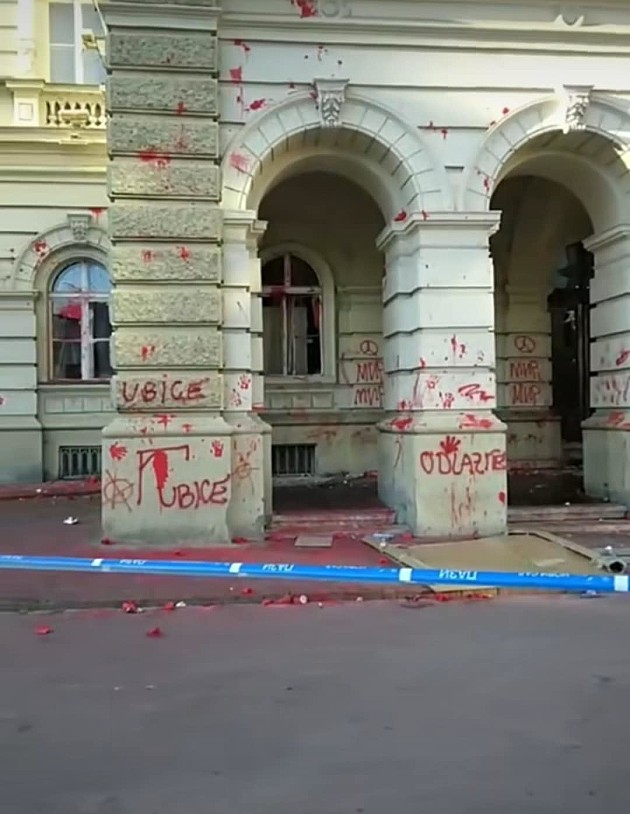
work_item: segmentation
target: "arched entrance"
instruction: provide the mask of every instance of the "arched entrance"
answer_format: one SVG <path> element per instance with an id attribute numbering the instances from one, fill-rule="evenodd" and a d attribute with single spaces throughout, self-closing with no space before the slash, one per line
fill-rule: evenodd
<path id="1" fill-rule="evenodd" d="M 611 419 L 600 411 L 603 406 L 626 407 L 628 398 L 626 363 L 622 349 L 615 355 L 619 333 L 626 341 L 630 320 L 615 305 L 610 283 L 616 278 L 616 296 L 627 296 L 628 288 L 620 283 L 622 245 L 626 242 L 624 220 L 630 186 L 622 114 L 586 92 L 579 97 L 549 98 L 513 114 L 489 133 L 473 169 L 469 173 L 463 200 L 502 211 L 502 227 L 492 240 L 495 281 L 498 392 L 497 413 L 508 425 L 508 459 L 511 472 L 510 500 L 517 503 L 555 503 L 583 499 L 581 468 L 594 472 L 594 459 L 603 443 L 601 426 Z M 586 494 L 614 496 L 609 470 L 595 489 L 587 473 Z M 593 424 L 599 432 L 599 440 L 589 439 Z"/>
<path id="2" fill-rule="evenodd" d="M 359 476 L 379 470 L 379 425 L 387 407 L 387 377 L 383 368 L 389 339 L 383 332 L 383 280 L 386 259 L 377 246 L 384 228 L 422 218 L 422 213 L 453 209 L 446 176 L 428 152 L 417 130 L 402 122 L 395 113 L 350 91 L 335 109 L 329 106 L 325 89 L 316 84 L 318 94 L 299 94 L 255 117 L 229 145 L 224 162 L 223 197 L 227 227 L 247 216 L 261 225 L 259 239 L 247 248 L 252 266 L 252 369 L 255 403 L 272 430 L 269 456 L 276 481 L 303 476 Z M 353 497 L 365 506 L 365 493 Z M 224 274 L 231 275 L 229 254 Z M 376 501 L 374 479 L 370 499 Z"/>

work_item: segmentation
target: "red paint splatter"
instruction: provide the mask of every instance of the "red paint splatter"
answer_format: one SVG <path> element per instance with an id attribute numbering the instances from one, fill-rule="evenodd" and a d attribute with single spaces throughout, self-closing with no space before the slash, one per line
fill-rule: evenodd
<path id="1" fill-rule="evenodd" d="M 328 49 L 323 45 L 318 45 L 317 50 L 317 58 L 321 63 L 323 55 L 328 53 Z"/>
<path id="2" fill-rule="evenodd" d="M 213 441 L 211 444 L 211 449 L 212 453 L 215 458 L 222 458 L 224 453 L 224 446 L 223 442 L 217 441 Z"/>
<path id="3" fill-rule="evenodd" d="M 158 627 L 154 627 L 146 632 L 146 636 L 150 638 L 160 638 L 164 636 L 163 631 Z"/>
<path id="4" fill-rule="evenodd" d="M 187 109 L 185 104 L 183 101 L 179 101 L 177 105 L 176 112 L 177 115 L 183 115 L 186 111 Z"/>
<path id="5" fill-rule="evenodd" d="M 189 249 L 185 246 L 179 246 L 178 251 L 179 257 L 186 262 L 190 261 L 191 254 Z"/>
<path id="6" fill-rule="evenodd" d="M 268 101 L 264 98 L 260 98 L 262 99 L 257 99 L 251 102 L 247 109 L 249 111 L 257 111 L 265 107 Z"/>
<path id="7" fill-rule="evenodd" d="M 0 397 L 0 406 L 3 406 L 5 402 L 5 398 L 1 396 Z"/>
<path id="8" fill-rule="evenodd" d="M 160 169 L 168 167 L 171 162 L 171 156 L 164 152 L 160 152 L 153 148 L 149 148 L 139 152 L 139 157 L 142 162 L 151 164 Z"/>
<path id="9" fill-rule="evenodd" d="M 240 67 L 229 69 L 230 80 L 234 83 L 239 84 L 243 82 L 243 70 L 242 66 L 238 66 Z"/>
<path id="10" fill-rule="evenodd" d="M 241 594 L 244 596 L 250 596 L 254 594 L 254 590 L 249 587 L 247 587 L 242 589 Z"/>
<path id="11" fill-rule="evenodd" d="M 234 46 L 241 48 L 244 52 L 246 54 L 250 53 L 251 52 L 251 48 L 247 43 L 240 39 L 235 39 L 233 42 Z"/>
<path id="12" fill-rule="evenodd" d="M 506 505 L 507 496 L 505 491 L 501 490 L 498 494 L 498 497 L 499 501 L 502 505 Z"/>
<path id="13" fill-rule="evenodd" d="M 237 536 L 237 537 L 232 538 L 232 543 L 237 544 L 248 544 L 249 542 L 246 538 Z"/>
<path id="14" fill-rule="evenodd" d="M 446 140 L 448 136 L 449 132 L 447 128 L 442 128 L 440 131 L 441 134 L 443 139 Z"/>
<path id="15" fill-rule="evenodd" d="M 408 217 L 408 213 L 403 208 L 394 218 L 394 222 L 399 223 L 406 221 Z"/>
<path id="16" fill-rule="evenodd" d="M 296 88 L 296 86 L 294 82 L 290 82 L 288 86 L 289 89 L 292 90 Z"/>
<path id="17" fill-rule="evenodd" d="M 152 457 L 152 465 L 156 482 L 156 486 L 159 491 L 162 491 L 165 487 L 168 477 L 169 470 L 167 453 L 161 450 L 156 450 Z"/>
<path id="18" fill-rule="evenodd" d="M 247 173 L 249 166 L 249 158 L 243 154 L 237 153 L 232 153 L 229 158 L 230 166 L 238 171 L 243 173 Z"/>
<path id="19" fill-rule="evenodd" d="M 423 209 L 422 211 L 421 209 L 421 214 L 423 221 L 427 221 L 428 220 L 430 216 L 428 212 L 427 211 Z"/>
<path id="20" fill-rule="evenodd" d="M 39 625 L 34 630 L 35 634 L 39 636 L 45 636 L 50 635 L 54 633 L 54 629 L 48 626 L 44 625 Z"/>
<path id="21" fill-rule="evenodd" d="M 510 108 L 506 107 L 505 106 L 502 110 L 502 115 L 506 115 L 509 114 L 510 110 Z"/>
<path id="22" fill-rule="evenodd" d="M 492 419 L 486 418 L 480 418 L 472 414 L 465 414 L 460 421 L 460 429 L 491 429 L 493 425 Z"/>
<path id="23" fill-rule="evenodd" d="M 291 6 L 299 10 L 301 18 L 310 18 L 318 16 L 318 9 L 315 0 L 290 0 Z"/>
<path id="24" fill-rule="evenodd" d="M 402 432 L 406 431 L 413 423 L 413 417 L 401 418 L 392 419 L 391 426 L 397 429 Z"/>
<path id="25" fill-rule="evenodd" d="M 98 217 L 105 212 L 105 208 L 103 207 L 93 207 L 89 209 L 89 211 L 96 219 L 100 218 Z"/>
<path id="26" fill-rule="evenodd" d="M 149 250 L 143 250 L 142 254 L 142 258 L 143 262 L 147 263 L 152 262 L 155 258 L 155 254 L 153 251 Z"/>
<path id="27" fill-rule="evenodd" d="M 141 350 L 141 355 L 142 361 L 146 361 L 155 353 L 156 349 L 156 345 L 151 345 L 149 346 L 143 346 Z"/>
<path id="28" fill-rule="evenodd" d="M 109 450 L 111 458 L 116 461 L 123 461 L 127 454 L 127 448 L 117 442 L 110 445 Z"/>
<path id="29" fill-rule="evenodd" d="M 174 612 L 176 609 L 176 603 L 173 601 L 169 601 L 163 606 L 163 610 L 167 611 L 168 612 Z"/>
<path id="30" fill-rule="evenodd" d="M 623 350 L 620 354 L 615 361 L 616 366 L 621 366 L 630 359 L 630 350 Z"/>
<path id="31" fill-rule="evenodd" d="M 193 425 L 189 423 L 186 423 L 182 425 L 182 429 L 184 433 L 188 434 L 189 433 L 193 430 Z"/>
<path id="32" fill-rule="evenodd" d="M 48 251 L 49 247 L 46 241 L 42 239 L 43 240 L 38 240 L 34 243 L 33 247 L 36 253 L 42 258 Z"/>
<path id="33" fill-rule="evenodd" d="M 138 607 L 137 603 L 133 600 L 127 600 L 122 602 L 121 608 L 124 613 L 130 614 L 134 614 L 138 612 Z"/>
<path id="34" fill-rule="evenodd" d="M 113 541 L 109 538 L 105 537 L 101 539 L 101 544 L 107 546 L 109 546 L 114 545 L 114 541 Z"/>

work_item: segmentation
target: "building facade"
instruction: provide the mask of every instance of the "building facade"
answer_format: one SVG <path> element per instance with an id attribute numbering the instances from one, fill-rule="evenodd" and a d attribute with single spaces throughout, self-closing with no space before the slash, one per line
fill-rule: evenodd
<path id="1" fill-rule="evenodd" d="M 181 539 L 203 543 L 259 534 L 272 513 L 271 475 L 378 472 L 379 495 L 418 535 L 489 534 L 506 528 L 508 470 L 560 468 L 570 459 L 582 461 L 587 494 L 630 504 L 628 433 L 630 426 L 630 217 L 629 205 L 630 81 L 626 75 L 630 10 L 623 0 L 583 4 L 474 0 L 180 0 L 99 4 L 13 0 L 0 4 L 2 43 L 0 190 L 0 482 L 14 482 L 102 474 L 104 532 L 111 538 L 135 542 Z"/>

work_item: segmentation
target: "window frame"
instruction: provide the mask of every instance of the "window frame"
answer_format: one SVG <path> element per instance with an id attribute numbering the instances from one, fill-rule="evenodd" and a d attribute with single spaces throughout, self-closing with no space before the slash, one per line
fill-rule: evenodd
<path id="1" fill-rule="evenodd" d="M 112 282 L 110 273 L 105 261 L 83 254 L 79 256 L 69 257 L 57 264 L 49 277 L 46 294 L 46 338 L 47 384 L 78 385 L 92 384 L 109 385 L 114 371 L 107 377 L 94 377 L 92 350 L 95 345 L 107 342 L 110 346 L 110 364 L 111 362 L 111 335 L 106 339 L 94 339 L 91 321 L 90 303 L 103 302 L 107 304 L 109 323 L 111 327 L 111 300 Z M 54 353 L 53 308 L 55 300 L 64 301 L 77 301 L 81 309 L 81 324 L 79 341 L 81 364 L 81 378 L 61 378 L 55 376 Z M 75 294 L 54 291 L 55 286 L 64 273 L 76 266 L 81 266 L 81 290 Z M 89 291 L 89 267 L 99 265 L 108 276 L 110 285 L 109 293 Z M 87 335 L 90 339 L 84 340 Z"/>
<path id="2" fill-rule="evenodd" d="M 263 370 L 266 382 L 282 384 L 306 382 L 334 384 L 336 380 L 335 353 L 336 337 L 336 324 L 334 278 L 330 267 L 321 255 L 306 246 L 292 242 L 288 242 L 260 251 L 261 277 L 261 299 L 267 298 L 270 287 L 262 285 L 262 273 L 265 265 L 280 257 L 292 255 L 309 265 L 319 280 L 319 288 L 321 303 L 320 345 L 321 349 L 321 372 L 317 374 L 268 374 Z M 297 287 L 291 286 L 291 293 L 297 296 L 313 293 L 313 288 Z M 264 343 L 264 328 L 262 337 Z"/>
<path id="3" fill-rule="evenodd" d="M 48 25 L 49 29 L 48 44 L 48 68 L 51 84 L 67 84 L 86 85 L 90 87 L 102 86 L 103 82 L 96 85 L 85 82 L 85 68 L 83 58 L 84 51 L 88 50 L 85 46 L 83 40 L 83 33 L 87 30 L 83 28 L 83 6 L 91 4 L 81 0 L 54 0 L 48 6 Z M 50 18 L 52 4 L 59 5 L 67 5 L 72 7 L 73 16 L 72 44 L 52 42 Z M 64 82 L 58 83 L 52 77 L 52 58 L 53 48 L 72 49 L 73 59 L 73 80 L 69 83 Z M 98 36 L 93 32 L 96 49 L 101 57 L 106 38 L 105 36 Z M 105 78 L 105 69 L 103 69 L 103 81 Z"/>

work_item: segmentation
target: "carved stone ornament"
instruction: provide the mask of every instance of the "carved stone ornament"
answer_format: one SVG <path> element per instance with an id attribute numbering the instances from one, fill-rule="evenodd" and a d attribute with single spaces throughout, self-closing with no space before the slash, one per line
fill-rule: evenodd
<path id="1" fill-rule="evenodd" d="M 339 127 L 341 124 L 341 111 L 346 98 L 346 89 L 350 80 L 328 79 L 318 79 L 314 82 L 316 93 L 316 98 L 322 124 L 323 127 L 330 128 Z"/>
<path id="2" fill-rule="evenodd" d="M 566 97 L 563 131 L 565 134 L 585 130 L 586 126 L 585 118 L 590 104 L 591 98 L 592 86 L 587 86 L 575 87 L 565 86 L 564 89 Z"/>
<path id="3" fill-rule="evenodd" d="M 74 238 L 77 242 L 86 242 L 91 221 L 91 216 L 88 214 L 68 214 L 68 222 Z"/>

